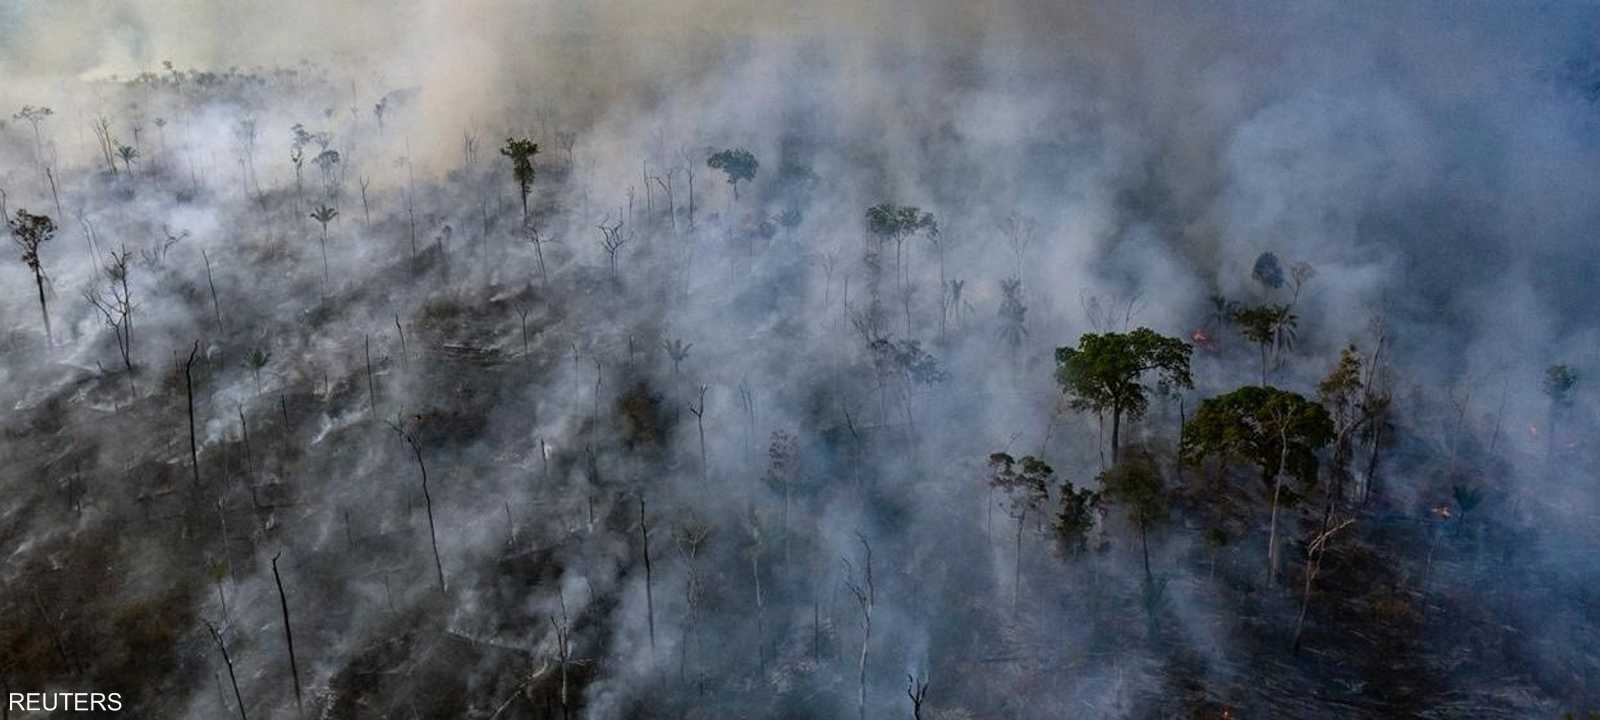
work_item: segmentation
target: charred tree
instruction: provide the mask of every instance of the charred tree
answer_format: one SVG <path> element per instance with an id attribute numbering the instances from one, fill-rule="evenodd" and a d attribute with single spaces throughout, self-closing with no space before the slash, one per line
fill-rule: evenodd
<path id="1" fill-rule="evenodd" d="M 241 720 L 248 720 L 231 658 L 224 642 L 215 626 L 206 620 L 205 624 L 221 654 L 228 672 L 240 714 Z"/>
<path id="2" fill-rule="evenodd" d="M 188 357 L 183 366 L 185 385 L 187 400 L 189 436 L 189 441 L 191 453 L 191 464 L 194 484 L 198 487 L 201 481 L 198 461 L 197 438 L 196 432 L 192 369 L 198 353 L 198 340 L 196 340 Z"/>
<path id="3" fill-rule="evenodd" d="M 442 561 L 438 547 L 436 529 L 426 468 L 420 446 L 414 435 L 397 423 L 392 423 L 391 428 L 405 440 L 412 450 L 419 468 L 421 479 L 421 484 L 429 525 L 430 541 L 435 561 L 437 578 L 441 594 L 445 594 L 447 590 L 446 580 L 442 568 Z"/>
<path id="4" fill-rule="evenodd" d="M 304 716 L 303 700 L 289 612 L 284 588 L 278 568 L 278 560 L 282 552 L 274 555 L 271 562 L 274 578 L 279 595 L 287 647 L 297 707 L 297 713 L 300 717 Z"/>

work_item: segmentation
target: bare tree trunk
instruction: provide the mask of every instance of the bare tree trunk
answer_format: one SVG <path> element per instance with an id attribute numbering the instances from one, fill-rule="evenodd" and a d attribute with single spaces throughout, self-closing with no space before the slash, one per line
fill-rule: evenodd
<path id="1" fill-rule="evenodd" d="M 694 174 L 692 170 L 692 164 L 685 162 L 685 171 L 688 189 L 688 200 L 687 215 L 688 229 L 692 232 L 694 228 L 695 200 L 694 199 Z"/>
<path id="2" fill-rule="evenodd" d="M 708 484 L 709 474 L 709 468 L 703 420 L 703 416 L 705 409 L 705 397 L 708 387 L 702 384 L 698 389 L 698 404 L 690 404 L 690 412 L 695 415 L 697 422 L 701 460 L 702 489 Z"/>
<path id="3" fill-rule="evenodd" d="M 858 540 L 862 544 L 864 556 L 862 576 L 859 582 L 852 577 L 846 579 L 847 586 L 857 602 L 863 617 L 863 634 L 858 666 L 858 720 L 866 720 L 867 672 L 872 625 L 872 617 L 875 604 L 875 589 L 872 571 L 872 560 L 871 547 L 863 535 L 857 532 Z M 846 566 L 850 569 L 847 559 Z"/>
<path id="4" fill-rule="evenodd" d="M 376 404 L 375 383 L 370 352 L 370 335 L 367 335 L 364 340 L 364 349 L 368 379 L 370 410 L 375 421 L 378 418 Z"/>
<path id="5" fill-rule="evenodd" d="M 216 644 L 223 658 L 230 677 L 241 719 L 247 720 L 245 709 L 232 662 L 222 638 L 214 625 L 207 621 L 206 625 Z"/>
<path id="6" fill-rule="evenodd" d="M 527 332 L 527 317 L 530 310 L 525 306 L 519 305 L 517 309 L 520 320 L 521 336 L 523 347 L 523 359 L 530 359 L 529 344 L 529 340 Z"/>
<path id="7" fill-rule="evenodd" d="M 1320 569 L 1320 561 L 1328 543 L 1338 531 L 1353 523 L 1351 519 L 1329 528 L 1320 533 L 1310 544 L 1308 548 L 1308 561 L 1303 592 L 1302 606 L 1298 615 L 1292 645 L 1293 651 L 1297 652 L 1300 646 L 1303 625 L 1309 604 L 1313 582 Z"/>
<path id="8" fill-rule="evenodd" d="M 302 692 L 292 634 L 292 630 L 285 592 L 278 569 L 277 562 L 281 553 L 274 555 L 272 559 L 272 568 L 279 595 L 288 652 L 297 706 L 297 713 L 300 717 L 304 716 Z"/>
<path id="9" fill-rule="evenodd" d="M 922 709 L 926 696 L 929 684 L 925 681 L 919 683 L 910 675 L 908 675 L 907 694 L 911 701 L 913 706 L 913 720 L 922 720 Z"/>
<path id="10" fill-rule="evenodd" d="M 397 313 L 394 316 L 395 323 L 402 352 L 402 367 L 407 369 L 409 364 L 408 353 L 403 327 Z"/>
<path id="11" fill-rule="evenodd" d="M 1146 582 L 1153 582 L 1153 574 L 1151 569 L 1147 536 L 1147 530 L 1146 523 L 1140 521 L 1139 526 L 1144 568 L 1146 575 Z"/>
<path id="12" fill-rule="evenodd" d="M 47 307 L 46 295 L 44 285 L 44 276 L 41 272 L 35 271 L 35 277 L 39 302 L 47 337 L 47 347 L 53 347 L 53 333 Z"/>
<path id="13" fill-rule="evenodd" d="M 1022 540 L 1025 523 L 1026 513 L 1018 513 L 1017 518 L 1017 528 L 1015 536 L 1015 548 L 1013 594 L 1012 608 L 1014 612 L 1018 606 L 1020 597 L 1020 583 L 1022 556 Z"/>
<path id="14" fill-rule="evenodd" d="M 214 314 L 217 324 L 219 333 L 223 331 L 222 317 L 220 313 L 220 305 L 216 288 L 213 278 L 211 266 L 208 256 L 203 248 L 202 254 L 206 269 L 207 279 L 214 310 Z"/>
<path id="15" fill-rule="evenodd" d="M 653 662 L 656 646 L 656 638 L 653 602 L 653 572 L 650 554 L 648 526 L 644 499 L 642 494 L 639 499 L 640 527 L 645 573 L 645 585 L 647 604 L 647 612 L 649 635 Z"/>
<path id="16" fill-rule="evenodd" d="M 765 628 L 765 605 L 761 582 L 761 575 L 759 562 L 760 556 L 760 545 L 756 545 L 751 554 L 751 564 L 757 614 L 757 641 L 759 666 L 764 675 L 766 669 L 767 659 L 767 642 Z"/>
<path id="17" fill-rule="evenodd" d="M 50 167 L 46 166 L 44 170 L 50 185 L 54 202 L 58 212 L 58 216 L 65 220 L 67 216 L 64 212 L 59 195 L 57 184 L 52 171 Z M 0 217 L 4 217 L 1 213 Z"/>
<path id="18" fill-rule="evenodd" d="M 1379 449 L 1382 441 L 1383 421 L 1381 417 L 1375 418 L 1368 464 L 1364 486 L 1362 502 L 1363 507 L 1370 498 L 1377 468 L 1379 461 Z"/>
<path id="19" fill-rule="evenodd" d="M 242 409 L 242 403 L 237 407 L 241 425 L 242 440 L 244 445 L 248 469 L 251 474 L 255 474 L 255 467 L 253 461 L 253 454 L 249 437 L 247 421 Z"/>
<path id="20" fill-rule="evenodd" d="M 196 340 L 189 356 L 184 365 L 184 373 L 187 398 L 189 434 L 193 480 L 197 487 L 201 483 L 198 463 L 197 440 L 195 424 L 195 414 L 192 381 L 192 368 L 198 352 L 198 340 Z"/>
<path id="21" fill-rule="evenodd" d="M 429 525 L 430 540 L 435 560 L 437 577 L 441 594 L 448 592 L 444 574 L 442 570 L 442 561 L 438 547 L 435 522 L 425 466 L 419 444 L 413 436 L 397 424 L 393 428 L 403 437 L 413 450 L 421 475 L 421 483 Z"/>
<path id="22" fill-rule="evenodd" d="M 1114 466 L 1119 460 L 1120 436 L 1120 428 L 1121 408 L 1113 406 L 1112 411 L 1113 419 L 1111 440 L 1112 454 L 1111 461 Z"/>
<path id="23" fill-rule="evenodd" d="M 813 597 L 813 636 L 812 640 L 813 658 L 814 662 L 820 663 L 821 657 L 821 634 L 820 611 L 820 599 L 814 592 Z"/>
<path id="24" fill-rule="evenodd" d="M 1281 446 L 1280 463 L 1274 477 L 1274 488 L 1271 506 L 1271 518 L 1269 524 L 1268 571 L 1269 582 L 1276 582 L 1278 569 L 1278 545 L 1276 539 L 1277 522 L 1278 512 L 1284 473 L 1286 469 L 1287 453 L 1287 443 L 1286 434 L 1288 418 L 1281 418 L 1280 423 L 1280 440 Z"/>
<path id="25" fill-rule="evenodd" d="M 282 439 L 283 449 L 286 455 L 288 451 L 288 442 L 291 430 L 290 419 L 287 408 L 286 395 L 280 392 L 280 407 L 283 420 L 283 428 Z"/>
<path id="26" fill-rule="evenodd" d="M 559 687 L 559 698 L 562 710 L 563 720 L 570 720 L 570 713 L 568 701 L 568 668 L 571 650 L 570 639 L 571 626 L 567 616 L 566 605 L 563 594 L 560 599 L 561 609 L 561 618 L 559 622 L 552 618 L 551 623 L 557 634 L 558 654 L 561 673 L 561 679 Z"/>
<path id="27" fill-rule="evenodd" d="M 324 266 L 324 291 L 326 291 L 329 281 L 329 266 L 326 252 L 327 230 L 327 224 L 322 222 L 321 249 L 322 262 Z"/>

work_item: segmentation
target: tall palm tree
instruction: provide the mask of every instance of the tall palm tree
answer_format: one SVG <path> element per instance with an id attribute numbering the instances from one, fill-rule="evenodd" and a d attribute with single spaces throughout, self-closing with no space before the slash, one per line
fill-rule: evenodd
<path id="1" fill-rule="evenodd" d="M 324 266 L 324 273 L 325 287 L 328 281 L 329 274 L 326 250 L 326 245 L 328 234 L 327 225 L 338 216 L 338 211 L 325 205 L 319 207 L 310 216 L 321 224 L 322 229 L 321 246 L 322 257 Z"/>
<path id="2" fill-rule="evenodd" d="M 117 155 L 123 161 L 129 175 L 132 176 L 131 163 L 137 159 L 139 155 L 138 150 L 132 146 L 122 145 L 117 150 Z"/>

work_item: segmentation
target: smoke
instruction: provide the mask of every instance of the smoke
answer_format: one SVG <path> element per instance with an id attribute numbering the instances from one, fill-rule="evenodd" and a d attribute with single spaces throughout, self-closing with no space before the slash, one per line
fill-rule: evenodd
<path id="1" fill-rule="evenodd" d="M 1144 581 L 1137 534 L 1120 510 L 1102 512 L 1087 557 L 1061 558 L 1049 532 L 1064 481 L 1091 488 L 1106 458 L 1100 422 L 1061 403 L 1050 352 L 1087 332 L 1146 326 L 1179 338 L 1206 327 L 1218 341 L 1197 351 L 1190 403 L 1259 380 L 1254 347 L 1208 320 L 1208 296 L 1294 305 L 1299 333 L 1272 382 L 1310 396 L 1346 344 L 1371 354 L 1380 327 L 1399 409 L 1376 526 L 1428 553 L 1373 573 L 1375 588 L 1430 586 L 1458 617 L 1578 613 L 1591 568 L 1571 563 L 1595 494 L 1544 469 L 1558 448 L 1580 477 L 1595 461 L 1579 441 L 1596 420 L 1584 402 L 1557 416 L 1539 381 L 1554 362 L 1598 373 L 1594 304 L 1595 12 L 1571 6 L 1081 2 L 507 2 L 503 0 L 21 3 L 0 8 L 0 107 L 52 106 L 39 135 L 20 117 L 0 129 L 0 185 L 9 207 L 59 214 L 60 234 L 44 254 L 58 344 L 42 353 L 32 273 L 9 261 L 0 270 L 8 440 L 19 503 L 0 517 L 16 545 L 4 585 L 34 582 L 49 565 L 82 567 L 95 540 L 122 533 L 104 566 L 137 572 L 80 605 L 60 655 L 97 637 L 141 637 L 175 660 L 148 676 L 98 669 L 104 682 L 169 682 L 179 697 L 136 700 L 152 715 L 216 716 L 221 687 L 202 617 L 224 627 L 249 708 L 289 713 L 277 598 L 264 561 L 281 549 L 307 693 L 331 715 L 554 716 L 566 701 L 589 717 L 843 716 L 855 712 L 868 552 L 874 580 L 866 714 L 904 713 L 903 675 L 930 679 L 936 717 L 1179 716 L 1197 702 L 1265 708 L 1328 684 L 1327 670 L 1252 667 L 1289 605 L 1273 596 L 1245 618 L 1232 604 L 1265 560 L 1253 532 L 1219 552 L 1196 526 L 1174 523 L 1149 539 L 1160 582 Z M 1485 573 L 1462 539 L 1415 520 L 1465 477 L 1491 488 L 1514 529 L 1476 543 L 1525 560 L 1528 586 L 1476 601 Z M 121 374 L 105 322 L 81 298 L 119 247 L 134 252 L 133 373 Z M 1505 652 L 1539 677 L 1521 712 L 1593 698 L 1593 691 L 1548 679 L 1583 661 L 1581 639 L 1540 633 Z M 1049 503 L 1016 520 L 985 484 L 984 457 L 1035 454 L 1057 468 Z M 940 233 L 878 244 L 862 229 L 865 208 L 888 201 L 933 212 Z M 1373 677 L 1376 715 L 1470 692 L 1489 664 L 1457 678 L 1425 666 L 1424 701 Z M 1169 466 L 1183 409 L 1163 399 L 1123 433 Z M 530 238 L 500 141 L 510 135 L 539 141 Z M 200 487 L 191 491 L 182 358 L 198 339 Z M 1264 251 L 1316 271 L 1302 290 L 1262 287 L 1250 268 Z M 750 149 L 761 168 L 737 196 L 705 157 L 725 146 Z M 931 354 L 942 382 L 883 366 L 872 339 Z M 138 161 L 107 158 L 90 128 L 99 118 Z M 1027 309 L 1019 329 L 1001 318 L 1006 280 Z M 1426 628 L 1418 645 L 1454 648 L 1450 630 Z M 306 216 L 324 203 L 340 213 L 326 228 Z M 1332 704 L 1299 707 L 1305 716 L 1349 716 Z M 624 243 L 613 257 L 599 241 L 614 225 Z M 89 618 L 116 611 L 126 620 L 107 632 Z M 130 608 L 171 607 L 144 626 Z"/>

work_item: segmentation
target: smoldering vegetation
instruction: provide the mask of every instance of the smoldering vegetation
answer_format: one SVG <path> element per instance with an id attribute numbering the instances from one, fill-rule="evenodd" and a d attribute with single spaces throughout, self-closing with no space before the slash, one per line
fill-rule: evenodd
<path id="1" fill-rule="evenodd" d="M 1599 72 L 1592 11 L 1569 8 L 1206 5 L 880 4 L 765 13 L 704 3 L 678 7 L 418 3 L 386 13 L 345 5 L 242 8 L 226 19 L 176 1 L 74 20 L 34 3 L 1 12 L 0 201 L 16 256 L 0 264 L 0 551 L 0 678 L 8 691 L 115 690 L 139 717 L 548 718 L 1557 717 L 1600 709 L 1596 577 L 1594 247 Z M 230 46 L 229 29 L 260 23 L 261 35 Z"/>

